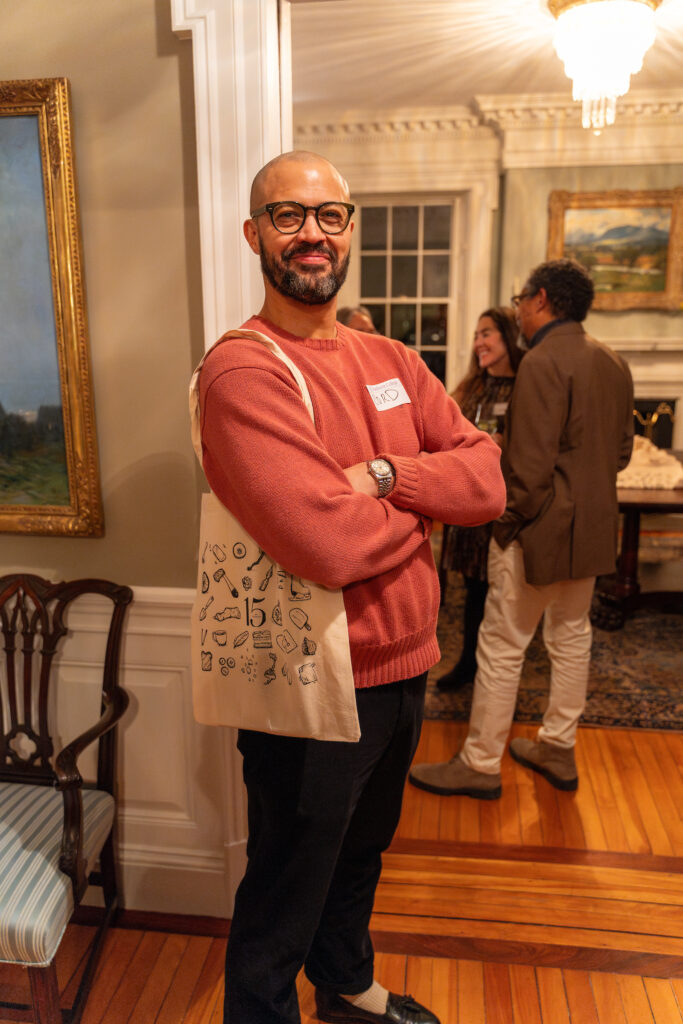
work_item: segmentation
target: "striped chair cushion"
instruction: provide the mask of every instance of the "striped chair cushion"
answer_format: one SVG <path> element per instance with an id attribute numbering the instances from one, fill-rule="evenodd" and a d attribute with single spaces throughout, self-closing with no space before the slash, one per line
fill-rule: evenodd
<path id="1" fill-rule="evenodd" d="M 0 961 L 43 967 L 51 962 L 73 910 L 72 880 L 58 868 L 63 826 L 63 797 L 59 791 L 46 787 L 0 782 Z M 90 871 L 114 822 L 114 801 L 108 793 L 93 790 L 83 790 L 84 853 Z"/>

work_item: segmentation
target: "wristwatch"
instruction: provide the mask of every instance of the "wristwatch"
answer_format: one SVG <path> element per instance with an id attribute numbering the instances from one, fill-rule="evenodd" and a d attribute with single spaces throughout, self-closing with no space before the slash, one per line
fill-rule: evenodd
<path id="1" fill-rule="evenodd" d="M 376 458 L 367 462 L 368 473 L 376 480 L 378 487 L 378 496 L 381 498 L 386 497 L 393 489 L 395 482 L 395 472 L 393 466 L 386 460 L 382 458 Z"/>

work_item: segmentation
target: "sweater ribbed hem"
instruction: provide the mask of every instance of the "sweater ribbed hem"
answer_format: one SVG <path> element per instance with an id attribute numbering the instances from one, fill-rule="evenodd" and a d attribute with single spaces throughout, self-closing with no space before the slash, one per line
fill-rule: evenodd
<path id="1" fill-rule="evenodd" d="M 426 671 L 439 661 L 441 656 L 435 633 L 436 621 L 418 632 L 383 645 L 370 645 L 362 647 L 355 647 L 351 650 L 354 679 L 356 688 L 365 688 L 389 683 L 414 677 Z"/>

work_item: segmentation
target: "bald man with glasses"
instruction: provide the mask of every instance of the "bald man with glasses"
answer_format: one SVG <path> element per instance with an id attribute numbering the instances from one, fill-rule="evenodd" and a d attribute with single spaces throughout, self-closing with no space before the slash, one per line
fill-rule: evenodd
<path id="1" fill-rule="evenodd" d="M 439 1024 L 436 1016 L 409 996 L 387 992 L 374 978 L 372 945 L 368 929 L 384 849 L 390 844 L 398 822 L 405 778 L 419 738 L 427 670 L 440 659 L 435 633 L 440 591 L 429 542 L 433 519 L 471 526 L 500 515 L 505 499 L 497 445 L 470 425 L 420 358 L 399 342 L 346 327 L 336 321 L 336 297 L 348 269 L 354 209 L 345 180 L 329 162 L 312 153 L 292 152 L 272 160 L 255 177 L 244 237 L 261 263 L 265 292 L 263 308 L 242 326 L 269 335 L 297 365 L 306 379 L 316 416 L 313 424 L 287 366 L 256 340 L 232 338 L 214 348 L 203 366 L 200 383 L 204 468 L 212 489 L 268 554 L 295 575 L 343 591 L 361 731 L 359 743 L 329 742 L 240 730 L 238 739 L 248 797 L 248 866 L 237 893 L 226 962 L 225 1021 L 231 1024 L 299 1024 L 295 979 L 302 965 L 315 988 L 318 1020 L 364 1024 Z"/>

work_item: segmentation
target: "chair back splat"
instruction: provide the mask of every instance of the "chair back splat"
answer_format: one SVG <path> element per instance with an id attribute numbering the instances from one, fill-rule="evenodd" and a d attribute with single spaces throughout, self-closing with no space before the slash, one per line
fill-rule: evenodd
<path id="1" fill-rule="evenodd" d="M 80 1019 L 108 924 L 116 911 L 118 900 L 113 835 L 116 789 L 116 725 L 128 706 L 128 696 L 118 682 L 120 655 L 126 609 L 133 596 L 131 588 L 95 578 L 55 583 L 32 574 L 11 574 L 0 577 L 0 853 L 0 860 L 9 867 L 0 879 L 0 962 L 25 964 L 29 975 L 35 1024 L 75 1024 Z M 50 711 L 57 701 L 51 691 L 59 685 L 54 660 L 69 630 L 68 613 L 73 601 L 87 595 L 100 595 L 112 602 L 102 674 L 97 718 L 78 736 L 58 751 L 51 730 Z M 60 1012 L 54 957 L 69 919 L 90 884 L 102 886 L 105 908 L 71 1011 Z M 94 785 L 84 783 L 77 761 L 83 750 L 97 741 L 97 778 Z M 29 1007 L 0 1003 L 0 1019 L 3 1005 L 15 1010 Z M 98 857 L 101 870 L 93 870 Z"/>

